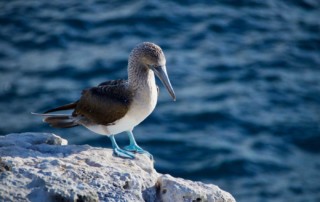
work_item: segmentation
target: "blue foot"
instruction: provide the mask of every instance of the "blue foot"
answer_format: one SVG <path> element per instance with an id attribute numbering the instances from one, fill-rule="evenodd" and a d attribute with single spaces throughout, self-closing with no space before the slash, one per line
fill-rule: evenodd
<path id="1" fill-rule="evenodd" d="M 146 153 L 146 151 L 142 149 L 142 148 L 137 145 L 130 144 L 130 145 L 124 147 L 125 150 L 127 151 L 136 152 L 142 154 L 142 153 Z"/>
<path id="2" fill-rule="evenodd" d="M 143 150 L 142 148 L 137 145 L 135 145 L 131 144 L 131 145 L 126 146 L 125 145 L 124 150 L 132 152 L 135 152 L 140 154 L 144 154 L 148 156 L 151 160 L 153 160 L 153 156 L 147 151 Z"/>
<path id="3" fill-rule="evenodd" d="M 153 156 L 148 152 L 144 150 L 139 146 L 137 144 L 133 135 L 132 131 L 127 131 L 128 136 L 130 141 L 130 145 L 129 145 L 123 148 L 126 150 L 132 152 L 134 152 L 147 155 L 151 160 L 153 160 Z"/>
<path id="4" fill-rule="evenodd" d="M 124 158 L 133 159 L 135 158 L 135 155 L 133 153 L 123 150 L 119 148 L 114 148 L 113 151 L 114 155 L 120 157 Z"/>
<path id="5" fill-rule="evenodd" d="M 116 142 L 115 137 L 114 139 L 114 135 L 112 135 L 109 137 L 112 143 L 113 151 L 114 155 L 120 157 L 124 158 L 133 159 L 135 158 L 135 155 L 131 152 L 120 149 Z"/>

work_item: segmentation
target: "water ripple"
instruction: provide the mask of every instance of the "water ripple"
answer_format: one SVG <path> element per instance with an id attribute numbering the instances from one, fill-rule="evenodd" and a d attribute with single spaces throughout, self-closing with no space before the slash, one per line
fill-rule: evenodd
<path id="1" fill-rule="evenodd" d="M 110 147 L 107 138 L 96 135 L 82 128 L 75 128 L 64 131 L 43 125 L 37 118 L 30 115 L 31 111 L 40 112 L 52 107 L 78 99 L 82 89 L 102 82 L 109 79 L 126 78 L 127 57 L 132 47 L 143 41 L 151 41 L 160 45 L 166 54 L 168 71 L 177 96 L 177 101 L 173 102 L 163 86 L 159 82 L 160 94 L 158 105 L 154 113 L 134 130 L 140 145 L 150 151 L 156 159 L 155 165 L 160 172 L 216 184 L 233 194 L 238 201 L 317 201 L 320 189 L 319 176 L 320 162 L 318 156 L 320 152 L 320 104 L 320 69 L 320 47 L 319 0 L 269 1 L 170 1 L 120 1 L 50 1 L 26 1 L 14 0 L 9 2 L 0 2 L 0 119 L 0 134 L 14 132 L 37 131 L 55 132 L 68 139 L 70 143 Z M 126 135 L 118 135 L 119 144 L 123 145 L 127 143 Z"/>

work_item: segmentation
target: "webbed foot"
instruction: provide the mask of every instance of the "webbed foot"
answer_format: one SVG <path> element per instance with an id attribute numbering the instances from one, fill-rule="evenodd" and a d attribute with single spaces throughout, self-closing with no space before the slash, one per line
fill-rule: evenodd
<path id="1" fill-rule="evenodd" d="M 152 161 L 153 159 L 153 157 L 148 151 L 144 150 L 139 146 L 135 144 L 131 144 L 129 145 L 124 147 L 124 150 L 131 152 L 135 152 L 140 154 L 144 154 L 148 156 Z"/>
<path id="2" fill-rule="evenodd" d="M 135 155 L 132 153 L 128 151 L 123 150 L 119 148 L 114 148 L 113 151 L 114 155 L 120 157 L 124 158 L 133 159 L 135 158 Z"/>
<path id="3" fill-rule="evenodd" d="M 120 149 L 116 142 L 115 137 L 114 139 L 114 135 L 112 135 L 109 137 L 112 143 L 113 150 L 113 154 L 116 156 L 124 158 L 133 159 L 135 158 L 135 156 L 132 152 L 126 151 L 122 149 Z"/>
<path id="4" fill-rule="evenodd" d="M 140 153 L 141 154 L 147 152 L 140 147 L 137 145 L 131 144 L 129 145 L 124 147 L 124 150 L 132 152 Z"/>
<path id="5" fill-rule="evenodd" d="M 153 156 L 148 152 L 144 150 L 139 146 L 138 145 L 136 142 L 134 137 L 132 131 L 127 131 L 128 136 L 130 141 L 130 145 L 124 147 L 125 150 L 132 152 L 134 152 L 147 155 L 151 160 L 153 160 Z"/>

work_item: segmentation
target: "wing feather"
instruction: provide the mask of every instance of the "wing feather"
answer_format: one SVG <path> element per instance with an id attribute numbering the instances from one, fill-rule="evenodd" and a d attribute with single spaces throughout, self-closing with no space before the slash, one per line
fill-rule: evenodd
<path id="1" fill-rule="evenodd" d="M 92 122 L 99 124 L 105 125 L 109 125 L 123 117 L 129 109 L 133 96 L 132 92 L 127 84 L 126 80 L 116 80 L 112 81 L 109 81 L 102 83 L 98 86 L 87 89 L 82 92 L 82 96 L 77 103 L 73 116 L 82 116 Z"/>

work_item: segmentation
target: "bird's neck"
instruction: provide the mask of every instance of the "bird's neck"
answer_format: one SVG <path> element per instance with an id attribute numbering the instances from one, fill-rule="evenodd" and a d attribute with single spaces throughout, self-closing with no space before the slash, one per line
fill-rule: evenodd
<path id="1" fill-rule="evenodd" d="M 142 120 L 150 114 L 154 109 L 156 105 L 157 101 L 157 89 L 155 81 L 155 77 L 153 71 L 147 68 L 145 68 L 139 67 L 135 69 L 133 68 L 129 69 L 128 80 L 128 84 L 131 89 L 132 89 L 133 95 L 133 101 L 131 104 L 132 111 L 133 110 L 137 112 L 144 118 L 140 119 Z"/>
<path id="2" fill-rule="evenodd" d="M 147 68 L 141 67 L 137 65 L 135 65 L 135 68 L 128 68 L 128 83 L 131 89 L 132 87 L 132 89 L 137 92 L 154 90 L 152 89 L 155 88 L 156 88 L 154 72 L 151 70 Z"/>
<path id="3" fill-rule="evenodd" d="M 131 89 L 133 93 L 133 100 L 131 104 L 130 111 L 134 114 L 133 119 L 140 123 L 143 120 L 153 111 L 156 105 L 158 96 L 156 83 L 155 82 L 155 78 L 154 73 L 151 69 L 135 66 L 139 68 L 129 68 L 128 73 L 128 84 Z"/>

